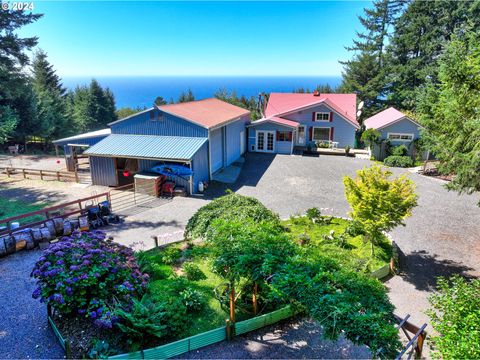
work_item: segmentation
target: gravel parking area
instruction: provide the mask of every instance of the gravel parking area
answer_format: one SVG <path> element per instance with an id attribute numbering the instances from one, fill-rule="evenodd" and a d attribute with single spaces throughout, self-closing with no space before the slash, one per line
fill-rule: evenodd
<path id="1" fill-rule="evenodd" d="M 21 168 L 33 169 L 37 169 L 59 171 L 66 171 L 65 159 L 61 156 L 58 157 L 49 155 L 3 155 L 0 154 L 0 166 L 5 166 Z M 59 164 L 56 160 L 60 160 Z"/>
<path id="2" fill-rule="evenodd" d="M 316 322 L 309 319 L 295 319 L 275 324 L 267 327 L 235 338 L 229 342 L 224 342 L 186 353 L 178 358 L 189 359 L 370 359 L 371 355 L 367 347 L 357 346 L 342 337 L 335 341 L 322 339 L 322 329 Z"/>
<path id="3" fill-rule="evenodd" d="M 38 301 L 33 299 L 31 295 L 35 288 L 35 281 L 30 278 L 30 272 L 36 260 L 40 255 L 40 250 L 34 250 L 20 252 L 0 259 L 0 292 L 1 296 L 0 337 L 0 359 L 16 359 L 37 358 L 56 359 L 64 357 L 64 353 L 48 325 L 47 320 L 46 306 Z"/>

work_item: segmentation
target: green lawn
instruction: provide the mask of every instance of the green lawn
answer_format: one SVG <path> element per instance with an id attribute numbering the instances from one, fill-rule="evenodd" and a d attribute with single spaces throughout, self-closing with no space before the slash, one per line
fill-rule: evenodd
<path id="1" fill-rule="evenodd" d="M 3 219 L 39 210 L 49 205 L 45 203 L 29 203 L 21 200 L 9 199 L 4 198 L 0 196 L 0 219 Z M 34 216 L 19 220 L 22 225 L 29 222 L 39 221 L 44 219 L 44 216 L 40 215 L 34 215 Z M 0 224 L 1 226 L 5 224 Z"/>
<path id="2" fill-rule="evenodd" d="M 375 270 L 388 263 L 392 255 L 392 249 L 391 244 L 386 237 L 379 238 L 379 244 L 374 247 L 374 256 L 371 255 L 371 245 L 368 243 L 364 243 L 361 235 L 355 236 L 345 235 L 346 242 L 342 247 L 337 241 L 324 238 L 333 230 L 333 237 L 336 237 L 344 233 L 349 223 L 348 220 L 333 218 L 330 224 L 314 223 L 306 217 L 298 217 L 283 221 L 283 224 L 293 240 L 297 240 L 306 234 L 310 238 L 310 242 L 312 251 L 316 251 L 335 259 L 346 265 L 352 266 L 357 270 L 368 272 Z"/>

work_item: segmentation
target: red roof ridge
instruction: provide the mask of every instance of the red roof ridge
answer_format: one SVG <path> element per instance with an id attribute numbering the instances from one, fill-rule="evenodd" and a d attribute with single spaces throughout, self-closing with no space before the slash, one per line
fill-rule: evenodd
<path id="1" fill-rule="evenodd" d="M 156 106 L 159 110 L 164 111 L 173 115 L 190 121 L 200 125 L 208 129 L 214 127 L 224 124 L 241 116 L 249 114 L 249 110 L 237 106 L 216 98 L 207 98 L 205 99 L 197 100 L 181 103 Z"/>

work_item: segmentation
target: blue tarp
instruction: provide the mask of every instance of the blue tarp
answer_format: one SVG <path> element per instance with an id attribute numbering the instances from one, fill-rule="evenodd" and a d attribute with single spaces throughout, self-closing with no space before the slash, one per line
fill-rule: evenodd
<path id="1" fill-rule="evenodd" d="M 166 165 L 158 165 L 151 168 L 150 171 L 156 173 L 167 176 L 176 176 L 181 177 L 183 178 L 188 177 L 193 175 L 193 171 L 190 169 L 184 166 L 180 165 L 168 165 L 164 164 Z"/>

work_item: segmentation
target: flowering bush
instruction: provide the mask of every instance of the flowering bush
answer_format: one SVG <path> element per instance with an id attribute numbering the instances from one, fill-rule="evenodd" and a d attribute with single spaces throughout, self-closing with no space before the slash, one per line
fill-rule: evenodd
<path id="1" fill-rule="evenodd" d="M 37 287 L 32 296 L 54 306 L 62 314 L 77 314 L 91 319 L 100 327 L 111 328 L 116 319 L 113 313 L 109 309 L 115 301 L 128 304 L 134 298 L 142 293 L 147 284 L 148 275 L 142 274 L 134 256 L 133 250 L 107 239 L 105 233 L 100 231 L 83 233 L 75 232 L 69 237 L 64 237 L 57 243 L 51 245 L 44 252 L 37 262 L 31 274 L 34 278 L 38 279 Z"/>

